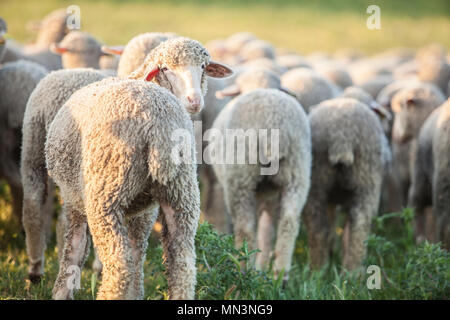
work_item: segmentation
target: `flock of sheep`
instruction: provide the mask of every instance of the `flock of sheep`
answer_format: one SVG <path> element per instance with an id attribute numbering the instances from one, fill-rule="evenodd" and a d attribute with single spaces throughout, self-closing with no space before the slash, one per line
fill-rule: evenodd
<path id="1" fill-rule="evenodd" d="M 35 44 L 23 45 L 2 38 L 8 27 L 0 17 L 0 177 L 8 181 L 13 199 L 13 213 L 24 224 L 30 280 L 37 283 L 44 273 L 44 253 L 51 226 L 55 185 L 59 188 L 64 205 L 56 227 L 60 269 L 52 292 L 55 299 L 72 299 L 74 289 L 67 284 L 71 266 L 82 268 L 93 242 L 96 256 L 94 268 L 103 275 L 98 299 L 139 299 L 144 297 L 143 268 L 149 234 L 159 215 L 163 226 L 161 236 L 167 268 L 170 299 L 193 299 L 196 280 L 194 237 L 200 215 L 199 176 L 204 186 L 202 197 L 204 217 L 221 232 L 233 232 L 238 247 L 246 240 L 250 249 L 260 249 L 254 262 L 257 269 L 267 268 L 271 259 L 276 273 L 283 273 L 287 282 L 296 239 L 302 218 L 307 232 L 312 266 L 321 267 L 326 263 L 334 241 L 334 226 L 339 210 L 346 213 L 343 241 L 343 267 L 351 271 L 361 266 L 372 219 L 379 211 L 396 211 L 408 205 L 415 209 L 415 231 L 417 241 L 440 241 L 445 249 L 450 249 L 450 58 L 440 45 L 431 45 L 418 50 L 394 49 L 367 58 L 352 50 L 340 50 L 336 54 L 314 53 L 305 57 L 279 48 L 246 32 L 211 41 L 204 46 L 194 40 L 171 33 L 143 33 L 131 39 L 125 47 L 107 47 L 85 32 L 66 30 L 66 10 L 56 10 L 42 20 Z M 196 150 L 212 155 L 222 152 L 227 140 L 196 141 L 193 120 L 202 120 L 201 135 L 212 129 L 224 133 L 229 129 L 257 130 L 279 130 L 277 153 L 267 140 L 257 139 L 259 163 L 234 164 L 218 162 L 196 165 Z M 190 161 L 173 162 L 172 155 L 177 146 L 171 135 L 177 129 L 184 129 L 192 138 L 186 148 Z M 279 163 L 276 174 L 262 175 L 260 169 L 275 162 Z"/>

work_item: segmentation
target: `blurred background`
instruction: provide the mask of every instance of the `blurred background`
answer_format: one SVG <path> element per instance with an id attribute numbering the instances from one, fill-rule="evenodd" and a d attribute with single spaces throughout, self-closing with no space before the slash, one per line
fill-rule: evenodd
<path id="1" fill-rule="evenodd" d="M 296 51 L 302 54 L 306 54 L 316 51 L 333 52 L 339 49 L 351 47 L 365 54 L 375 53 L 387 48 L 403 46 L 416 48 L 432 42 L 437 42 L 449 49 L 450 41 L 450 0 L 412 0 L 378 1 L 355 0 L 351 1 L 333 0 L 276 0 L 243 1 L 235 0 L 166 0 L 162 1 L 146 0 L 102 0 L 96 1 L 78 0 L 74 1 L 50 0 L 0 0 L 0 15 L 9 23 L 9 36 L 20 42 L 32 41 L 35 36 L 26 27 L 28 21 L 39 20 L 52 10 L 74 4 L 80 6 L 82 30 L 93 34 L 109 45 L 124 45 L 136 34 L 146 31 L 169 31 L 195 38 L 203 42 L 216 38 L 224 37 L 239 31 L 250 31 L 260 38 L 270 41 L 277 47 Z M 366 21 L 370 14 L 366 13 L 367 6 L 377 4 L 381 10 L 381 30 L 369 30 L 366 26 Z"/>

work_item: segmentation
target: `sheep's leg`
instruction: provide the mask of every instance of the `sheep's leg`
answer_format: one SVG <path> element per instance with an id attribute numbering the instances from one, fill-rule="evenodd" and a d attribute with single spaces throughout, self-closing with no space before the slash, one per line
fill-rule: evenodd
<path id="1" fill-rule="evenodd" d="M 231 215 L 234 230 L 235 246 L 238 249 L 242 248 L 245 240 L 248 246 L 249 251 L 256 249 L 256 232 L 257 210 L 257 206 L 255 196 L 253 189 L 246 186 L 241 186 L 236 189 L 228 192 L 225 195 L 227 203 L 227 207 Z M 253 254 L 250 264 L 254 264 L 254 256 Z M 245 263 L 243 262 L 241 267 L 245 268 Z"/>
<path id="2" fill-rule="evenodd" d="M 127 222 L 128 228 L 128 232 L 132 249 L 132 255 L 133 255 L 135 275 L 133 285 L 130 294 L 130 299 L 143 299 L 144 295 L 144 276 L 143 267 L 145 260 L 149 236 L 153 225 L 157 217 L 158 210 L 153 210 L 151 211 L 142 213 L 141 215 L 129 218 Z"/>
<path id="3" fill-rule="evenodd" d="M 266 210 L 263 210 L 259 218 L 258 225 L 258 234 L 257 232 L 258 247 L 261 252 L 258 252 L 256 258 L 256 269 L 261 270 L 265 269 L 269 265 L 271 250 L 272 252 L 273 241 L 275 234 L 274 221 L 273 216 L 273 212 L 272 214 Z"/>
<path id="4" fill-rule="evenodd" d="M 96 249 L 94 245 L 94 262 L 93 260 L 92 268 L 95 274 L 99 277 L 101 276 L 103 266 L 101 262 Z"/>
<path id="5" fill-rule="evenodd" d="M 59 271 L 53 290 L 53 298 L 58 300 L 63 299 L 73 299 L 74 290 L 79 288 L 79 284 L 81 277 L 81 273 L 82 267 L 88 255 L 90 246 L 90 242 L 88 234 L 88 227 L 86 217 L 78 210 L 66 202 L 62 214 L 66 214 L 67 224 L 64 247 L 60 263 Z"/>
<path id="6" fill-rule="evenodd" d="M 376 214 L 379 202 L 379 192 L 374 192 L 374 190 L 366 189 L 355 194 L 349 207 L 350 209 L 350 222 L 348 234 L 348 247 L 344 250 L 345 254 L 343 258 L 343 267 L 348 270 L 353 270 L 361 266 L 362 261 L 365 255 L 366 251 L 365 241 L 369 235 L 372 217 Z M 375 187 L 375 191 L 379 191 L 379 187 Z"/>
<path id="7" fill-rule="evenodd" d="M 450 250 L 450 181 L 450 177 L 448 174 L 440 172 L 437 169 L 433 180 L 434 182 L 433 191 L 434 189 L 433 200 L 433 210 L 435 218 L 436 241 L 442 242 L 443 248 L 447 250 Z M 449 170 L 446 167 L 445 170 Z"/>
<path id="8" fill-rule="evenodd" d="M 53 200 L 52 196 L 54 189 L 53 183 L 49 182 L 46 172 L 40 176 L 36 175 L 33 180 L 33 185 L 25 184 L 24 190 L 23 211 L 23 224 L 26 235 L 26 244 L 29 261 L 29 278 L 33 284 L 39 282 L 43 274 L 44 262 L 44 254 L 50 233 L 53 209 L 52 211 Z M 63 246 L 58 246 L 60 254 L 63 250 Z"/>
<path id="9" fill-rule="evenodd" d="M 311 190 L 309 197 L 303 212 L 303 220 L 305 224 L 308 236 L 308 243 L 310 255 L 311 266 L 314 268 L 320 268 L 327 262 L 330 250 L 329 245 L 330 222 L 328 221 L 327 208 L 327 202 L 326 193 L 322 191 L 315 192 Z"/>
<path id="10" fill-rule="evenodd" d="M 277 237 L 275 248 L 275 256 L 274 265 L 275 273 L 277 274 L 284 269 L 284 280 L 288 280 L 291 263 L 293 253 L 300 226 L 300 218 L 301 212 L 306 200 L 307 190 L 306 188 L 296 188 L 292 187 L 283 191 L 281 197 L 281 204 L 280 219 L 278 224 Z"/>
<path id="11" fill-rule="evenodd" d="M 231 233 L 231 226 L 228 215 L 227 211 L 225 208 L 223 191 L 222 187 L 215 176 L 211 166 L 205 165 L 202 176 L 203 176 L 207 188 L 204 214 L 207 221 L 214 225 L 214 226 L 218 231 L 220 233 Z"/>
<path id="12" fill-rule="evenodd" d="M 169 295 L 170 299 L 193 299 L 196 280 L 196 272 L 195 261 L 196 257 L 194 240 L 198 221 L 198 215 L 193 215 L 189 213 L 180 212 L 180 213 L 174 211 L 173 207 L 167 204 L 160 203 L 162 214 L 162 219 L 163 229 L 161 234 L 166 260 L 167 276 L 168 274 Z"/>
<path id="13" fill-rule="evenodd" d="M 86 210 L 89 227 L 95 247 L 103 265 L 102 274 L 102 282 L 97 295 L 97 299 L 105 300 L 114 299 L 128 299 L 130 294 L 134 276 L 134 263 L 131 251 L 132 251 L 127 229 L 121 212 L 112 212 L 111 208 L 105 206 L 104 204 L 112 201 L 99 198 L 95 198 L 93 196 L 86 199 Z"/>
<path id="14" fill-rule="evenodd" d="M 426 216 L 425 211 L 427 206 L 431 204 L 431 185 L 425 174 L 421 168 L 420 164 L 416 164 L 414 170 L 412 182 L 411 187 L 409 193 L 408 205 L 413 208 L 415 213 L 414 220 L 414 225 L 416 242 L 419 243 L 423 242 L 426 238 Z"/>

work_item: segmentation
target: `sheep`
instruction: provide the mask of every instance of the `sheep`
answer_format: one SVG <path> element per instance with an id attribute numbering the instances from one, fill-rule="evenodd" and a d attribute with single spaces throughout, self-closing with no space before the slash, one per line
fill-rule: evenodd
<path id="1" fill-rule="evenodd" d="M 243 70 L 249 68 L 263 68 L 274 72 L 279 75 L 281 75 L 287 71 L 285 67 L 278 65 L 275 60 L 267 58 L 256 58 L 258 59 L 247 60 L 249 61 L 243 63 L 239 65 L 238 69 Z"/>
<path id="2" fill-rule="evenodd" d="M 415 209 L 416 217 L 416 239 L 420 242 L 424 240 L 429 232 L 426 232 L 427 227 L 436 233 L 433 239 L 427 239 L 433 242 L 441 241 L 443 246 L 446 250 L 450 250 L 450 215 L 449 211 L 450 205 L 449 185 L 450 181 L 449 172 L 450 148 L 449 138 L 450 126 L 450 98 L 443 105 L 435 109 L 423 124 L 418 137 L 418 148 L 415 150 L 411 189 L 409 193 L 409 206 Z M 433 214 L 436 220 L 434 226 L 426 226 L 424 211 L 426 207 L 431 205 L 433 206 Z"/>
<path id="3" fill-rule="evenodd" d="M 243 47 L 248 43 L 252 41 L 257 40 L 256 36 L 249 32 L 239 32 L 229 36 L 226 40 L 226 44 L 227 50 L 233 54 L 238 54 Z"/>
<path id="4" fill-rule="evenodd" d="M 47 70 L 43 67 L 35 63 L 23 60 L 17 61 L 4 64 L 0 70 L 0 173 L 0 177 L 5 179 L 8 183 L 10 187 L 13 203 L 13 214 L 21 223 L 22 211 L 22 204 L 23 192 L 20 175 L 20 163 L 21 131 L 24 112 L 28 98 L 35 87 L 42 78 L 47 74 Z"/>
<path id="5" fill-rule="evenodd" d="M 5 51 L 5 50 L 6 38 L 5 40 L 4 36 L 7 32 L 7 25 L 5 21 L 0 16 L 0 60 L 1 62 Z"/>
<path id="6" fill-rule="evenodd" d="M 124 48 L 120 58 L 118 66 L 117 73 L 119 77 L 126 76 L 130 74 L 138 68 L 144 61 L 147 55 L 151 50 L 155 48 L 161 43 L 169 38 L 168 34 L 158 33 L 152 33 L 147 33 L 141 34 L 131 39 Z"/>
<path id="7" fill-rule="evenodd" d="M 297 94 L 301 105 L 308 111 L 310 107 L 319 103 L 324 100 L 334 98 L 337 94 L 337 88 L 328 80 L 316 72 L 306 68 L 297 68 L 289 71 L 282 75 L 281 80 L 283 86 L 291 90 Z"/>
<path id="8" fill-rule="evenodd" d="M 378 97 L 377 96 L 383 88 L 390 84 L 394 81 L 393 77 L 390 75 L 379 75 L 357 86 L 359 86 L 360 87 L 370 94 L 374 98 Z"/>
<path id="9" fill-rule="evenodd" d="M 437 86 L 445 93 L 447 92 L 448 84 L 450 80 L 450 66 L 445 59 L 441 60 L 434 60 L 430 59 L 428 60 L 424 60 L 419 63 L 418 72 L 418 77 L 422 82 L 426 82 L 434 84 Z"/>
<path id="10" fill-rule="evenodd" d="M 276 62 L 279 66 L 283 67 L 287 70 L 290 70 L 296 68 L 311 68 L 311 66 L 306 60 L 306 59 L 298 55 L 294 54 L 284 54 L 282 55 L 278 55 L 276 58 Z"/>
<path id="11" fill-rule="evenodd" d="M 43 274 L 44 266 L 44 253 L 46 245 L 46 236 L 49 232 L 49 221 L 52 215 L 52 200 L 54 192 L 53 182 L 49 180 L 45 162 L 44 148 L 46 135 L 49 127 L 57 112 L 75 91 L 89 84 L 103 79 L 104 75 L 98 71 L 91 69 L 72 69 L 70 70 L 60 70 L 52 72 L 43 78 L 32 92 L 28 100 L 23 120 L 21 161 L 20 170 L 23 188 L 23 213 L 22 218 L 26 236 L 27 253 L 29 258 L 29 279 L 34 283 L 39 282 Z M 63 219 L 60 215 L 58 222 L 57 234 L 58 254 L 62 253 L 63 243 L 62 238 L 64 234 Z"/>
<path id="12" fill-rule="evenodd" d="M 163 221 L 162 240 L 166 258 L 170 299 L 193 299 L 196 276 L 194 238 L 200 213 L 199 192 L 196 174 L 193 129 L 188 113 L 197 113 L 203 108 L 203 97 L 206 92 L 206 76 L 225 77 L 233 73 L 229 68 L 209 60 L 209 55 L 201 44 L 191 39 L 179 37 L 165 41 L 149 53 L 143 64 L 127 78 L 108 78 L 82 88 L 73 94 L 56 115 L 49 128 L 45 147 L 46 163 L 50 176 L 60 188 L 64 202 L 63 213 L 67 220 L 64 252 L 60 261 L 60 268 L 53 291 L 54 299 L 73 298 L 73 289 L 66 287 L 69 265 L 82 267 L 88 247 L 87 227 L 90 232 L 103 266 L 102 282 L 97 298 L 106 299 L 143 298 L 143 265 L 148 236 L 156 217 L 159 205 Z M 180 145 L 172 136 L 181 130 L 186 141 Z M 180 155 L 181 159 L 173 156 L 174 152 Z"/>
<path id="13" fill-rule="evenodd" d="M 261 270 L 268 267 L 275 225 L 278 219 L 278 229 L 275 247 L 275 256 L 274 269 L 277 274 L 285 270 L 284 281 L 288 279 L 292 255 L 299 228 L 300 214 L 308 193 L 311 161 L 311 149 L 310 132 L 306 114 L 298 101 L 281 90 L 280 81 L 276 75 L 266 70 L 257 72 L 240 75 L 233 88 L 238 90 L 225 89 L 218 95 L 242 93 L 226 105 L 214 122 L 212 135 L 206 138 L 210 141 L 207 153 L 224 192 L 226 207 L 233 223 L 236 247 L 241 247 L 245 238 L 251 251 L 257 245 L 261 250 L 256 259 L 256 267 Z M 233 137 L 227 137 L 226 132 L 230 129 L 242 130 L 244 137 L 253 130 L 270 130 L 271 140 L 277 129 L 279 133 L 279 141 L 269 142 L 260 137 L 254 141 L 254 147 L 261 151 L 248 150 L 248 155 L 243 155 L 247 160 L 253 154 L 258 154 L 255 165 L 246 161 L 242 164 L 226 163 L 216 158 L 226 147 L 228 153 L 230 140 L 235 153 L 237 149 Z M 262 173 L 267 165 L 272 172 Z M 221 133 L 220 138 L 214 136 L 217 132 Z M 279 218 L 275 218 L 279 209 Z M 251 146 L 251 142 L 244 146 Z M 253 84 L 249 85 L 250 80 Z"/>
<path id="14" fill-rule="evenodd" d="M 52 44 L 50 48 L 53 53 L 61 55 L 62 61 L 62 66 L 64 69 L 79 68 L 93 68 L 98 69 L 100 68 L 99 63 L 100 59 L 104 54 L 102 51 L 102 45 L 92 36 L 86 32 L 76 31 L 72 31 L 63 38 L 61 42 Z"/>
<path id="15" fill-rule="evenodd" d="M 17 48 L 17 46 L 10 46 L 11 41 L 8 41 L 7 46 L 7 51 L 3 60 L 3 62 L 12 61 L 23 59 L 30 60 L 38 63 L 44 66 L 49 70 L 61 69 L 61 57 L 52 53 L 49 49 L 50 45 L 53 43 L 61 41 L 68 31 L 66 20 L 68 16 L 65 9 L 59 9 L 52 12 L 45 17 L 44 18 L 39 28 L 39 32 L 35 43 L 25 46 L 22 48 Z"/>
<path id="16" fill-rule="evenodd" d="M 420 132 L 421 127 L 429 115 L 438 107 L 443 104 L 445 98 L 441 91 L 434 85 L 422 84 L 412 87 L 406 88 L 397 92 L 392 99 L 391 106 L 395 114 L 394 122 L 392 132 L 394 157 L 399 154 L 401 158 L 394 158 L 397 167 L 401 169 L 397 171 L 397 177 L 401 192 L 404 199 L 408 199 L 408 193 L 410 189 L 411 176 L 413 165 L 415 161 L 414 157 L 417 147 L 417 138 Z M 415 227 L 418 242 L 420 242 L 423 228 L 422 223 L 422 219 L 419 214 L 416 220 Z M 401 149 L 403 153 L 396 151 L 396 149 Z"/>
<path id="17" fill-rule="evenodd" d="M 382 180 L 386 166 L 390 160 L 390 153 L 387 141 L 380 122 L 368 106 L 352 98 L 337 98 L 324 101 L 310 110 L 309 121 L 311 126 L 312 148 L 312 162 L 311 186 L 308 198 L 303 211 L 303 217 L 308 235 L 311 263 L 314 268 L 319 268 L 325 264 L 330 253 L 336 212 L 335 207 L 340 204 L 347 214 L 344 239 L 343 266 L 350 271 L 359 267 L 365 254 L 364 242 L 367 238 L 370 230 L 371 219 L 377 212 Z"/>

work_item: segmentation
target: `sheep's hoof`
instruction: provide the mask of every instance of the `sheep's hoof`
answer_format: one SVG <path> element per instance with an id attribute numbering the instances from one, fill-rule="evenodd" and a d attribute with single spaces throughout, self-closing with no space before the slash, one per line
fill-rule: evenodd
<path id="1" fill-rule="evenodd" d="M 29 274 L 29 279 L 32 284 L 39 284 L 41 282 L 42 276 L 43 275 L 35 274 Z"/>

